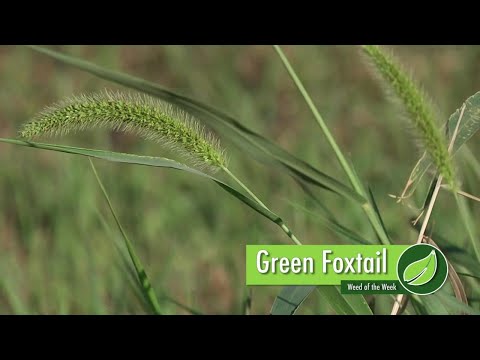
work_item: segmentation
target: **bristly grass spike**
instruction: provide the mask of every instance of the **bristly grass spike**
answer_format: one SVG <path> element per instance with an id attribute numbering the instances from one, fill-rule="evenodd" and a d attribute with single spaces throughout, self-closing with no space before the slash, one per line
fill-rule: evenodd
<path id="1" fill-rule="evenodd" d="M 106 91 L 96 94 L 75 96 L 48 107 L 34 117 L 32 121 L 26 124 L 20 132 L 22 138 L 31 139 L 48 135 L 64 135 L 71 132 L 85 130 L 97 127 L 101 127 L 133 133 L 146 139 L 153 140 L 179 153 L 185 160 L 202 169 L 213 171 L 226 167 L 227 161 L 225 154 L 216 138 L 208 132 L 190 115 L 160 100 L 144 95 Z"/>
<path id="2" fill-rule="evenodd" d="M 376 45 L 365 45 L 361 48 L 380 79 L 384 82 L 390 92 L 399 100 L 415 128 L 417 133 L 421 139 L 421 145 L 423 145 L 440 173 L 448 184 L 455 188 L 456 184 L 455 173 L 452 160 L 447 147 L 447 140 L 440 130 L 441 128 L 436 121 L 436 113 L 430 101 L 413 80 L 411 76 L 407 75 L 403 68 L 393 55 Z"/>

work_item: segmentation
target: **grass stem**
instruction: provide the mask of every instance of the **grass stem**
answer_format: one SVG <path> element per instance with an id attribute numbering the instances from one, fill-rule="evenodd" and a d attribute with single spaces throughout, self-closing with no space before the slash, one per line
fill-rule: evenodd
<path id="1" fill-rule="evenodd" d="M 285 67 L 311 111 L 317 123 L 321 129 L 334 152 L 340 164 L 347 176 L 355 191 L 360 195 L 367 198 L 367 195 L 359 179 L 343 154 L 341 150 L 310 96 L 282 50 L 278 45 L 274 45 L 274 48 L 282 61 Z M 379 219 L 373 208 L 371 203 L 368 201 L 361 206 L 382 243 L 386 245 L 391 243 L 381 224 Z"/>
<path id="2" fill-rule="evenodd" d="M 226 167 L 222 166 L 223 171 L 228 175 L 243 189 L 261 206 L 265 208 L 266 210 L 271 211 L 251 190 Z M 283 221 L 279 221 L 281 222 L 276 222 L 280 227 L 287 235 L 296 245 L 302 245 L 302 243 L 297 238 Z"/>

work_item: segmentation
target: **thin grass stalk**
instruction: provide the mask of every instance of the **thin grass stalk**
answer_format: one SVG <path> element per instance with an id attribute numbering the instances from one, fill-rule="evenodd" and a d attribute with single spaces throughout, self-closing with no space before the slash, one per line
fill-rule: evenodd
<path id="1" fill-rule="evenodd" d="M 313 101 L 282 50 L 278 45 L 274 45 L 274 48 L 284 65 L 287 71 L 305 100 L 313 115 L 317 123 L 326 137 L 328 142 L 332 148 L 342 168 L 346 174 L 355 191 L 360 195 L 367 199 L 368 199 L 367 193 L 345 157 L 319 112 Z M 362 205 L 362 208 L 366 214 L 381 242 L 386 245 L 391 243 L 381 224 L 381 223 L 370 202 L 368 201 Z"/>
<path id="2" fill-rule="evenodd" d="M 144 268 L 139 257 L 137 255 L 133 245 L 129 239 L 115 211 L 108 194 L 101 180 L 91 159 L 89 157 L 89 160 L 92 170 L 102 192 L 114 219 L 121 233 L 133 264 L 144 295 L 148 302 L 154 314 L 158 315 L 162 314 L 158 300 Z"/>

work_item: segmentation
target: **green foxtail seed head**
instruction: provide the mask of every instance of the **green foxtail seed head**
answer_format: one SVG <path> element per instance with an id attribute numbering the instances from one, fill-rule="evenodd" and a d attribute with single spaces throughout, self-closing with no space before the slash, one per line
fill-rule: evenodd
<path id="1" fill-rule="evenodd" d="M 446 140 L 435 120 L 435 112 L 430 102 L 425 95 L 417 86 L 410 76 L 408 76 L 395 58 L 376 45 L 364 45 L 362 48 L 364 53 L 370 61 L 374 69 L 387 85 L 389 89 L 401 102 L 419 135 L 426 150 L 439 172 L 448 184 L 455 186 L 455 177 L 454 170 L 450 155 L 448 151 Z"/>
<path id="2" fill-rule="evenodd" d="M 192 117 L 168 104 L 145 95 L 115 93 L 106 91 L 97 94 L 74 97 L 48 107 L 34 117 L 32 121 L 26 124 L 20 132 L 22 138 L 32 139 L 45 135 L 63 135 L 70 132 L 102 127 L 134 133 L 147 139 L 156 141 L 180 153 L 184 159 L 201 168 L 206 168 L 214 171 L 227 165 L 226 157 L 218 142 L 211 134 L 206 132 Z"/>

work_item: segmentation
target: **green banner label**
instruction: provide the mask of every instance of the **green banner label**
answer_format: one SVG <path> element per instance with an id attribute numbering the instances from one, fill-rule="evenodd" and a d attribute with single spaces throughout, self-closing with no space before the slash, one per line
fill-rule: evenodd
<path id="1" fill-rule="evenodd" d="M 341 285 L 341 280 L 373 280 L 377 281 L 390 280 L 398 280 L 396 268 L 399 257 L 409 246 L 399 245 L 304 245 L 300 246 L 292 245 L 247 245 L 246 256 L 246 285 Z"/>
<path id="2" fill-rule="evenodd" d="M 448 275 L 448 264 L 444 255 L 436 248 L 427 244 L 416 244 L 411 246 L 403 245 L 247 245 L 246 252 L 246 285 L 341 285 L 341 293 L 350 294 L 358 293 L 367 294 L 398 294 L 407 292 L 420 295 L 425 295 L 433 293 L 442 287 Z"/>

